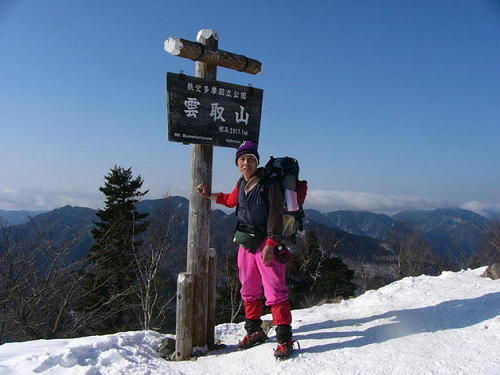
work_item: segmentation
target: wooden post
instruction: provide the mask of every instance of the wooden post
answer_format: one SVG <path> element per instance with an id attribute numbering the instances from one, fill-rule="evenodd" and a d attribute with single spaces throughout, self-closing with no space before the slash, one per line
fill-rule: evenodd
<path id="1" fill-rule="evenodd" d="M 212 179 L 213 146 L 194 144 L 192 155 L 192 173 L 189 212 L 187 255 L 187 273 L 179 274 L 178 285 L 179 289 L 182 279 L 193 278 L 193 299 L 185 298 L 181 303 L 178 299 L 176 330 L 178 335 L 176 341 L 177 359 L 186 359 L 191 355 L 193 346 L 201 347 L 214 346 L 216 264 L 215 250 L 211 249 L 209 255 L 210 201 L 201 197 L 196 191 L 196 186 L 202 183 L 208 186 L 211 191 Z M 218 36 L 213 30 L 203 29 L 197 33 L 197 43 L 178 38 L 169 38 L 164 44 L 164 49 L 173 55 L 188 58 L 196 61 L 195 68 L 195 76 L 212 80 L 216 80 L 217 65 L 247 73 L 256 74 L 261 73 L 262 65 L 259 61 L 240 55 L 218 49 Z M 192 336 L 188 337 L 186 332 L 191 332 Z M 186 304 L 190 301 L 191 305 Z"/>
<path id="2" fill-rule="evenodd" d="M 202 183 L 206 184 L 211 190 L 213 150 L 212 146 L 195 144 L 193 148 L 192 159 L 192 179 L 189 212 L 187 258 L 187 271 L 192 273 L 195 278 L 195 286 L 194 297 L 195 303 L 193 318 L 195 322 L 193 334 L 193 346 L 202 347 L 207 346 L 207 324 L 208 290 L 207 284 L 208 278 L 208 257 L 210 218 L 210 200 L 203 198 L 197 192 L 195 187 Z M 216 80 L 216 66 L 196 61 L 195 74 L 198 77 Z M 198 42 L 213 48 L 217 49 L 217 36 L 213 30 L 200 30 L 197 37 Z"/>
<path id="3" fill-rule="evenodd" d="M 214 248 L 210 248 L 208 255 L 209 256 L 208 263 L 208 305 L 207 328 L 207 345 L 210 350 L 215 349 L 215 321 L 216 299 L 216 292 L 217 270 L 217 257 L 216 252 Z"/>
<path id="4" fill-rule="evenodd" d="M 192 274 L 188 273 L 180 273 L 178 277 L 177 286 L 176 328 L 176 345 L 175 360 L 185 360 L 191 358 L 193 344 L 192 340 L 193 336 L 193 326 L 194 322 L 193 317 L 194 295 L 194 278 Z"/>

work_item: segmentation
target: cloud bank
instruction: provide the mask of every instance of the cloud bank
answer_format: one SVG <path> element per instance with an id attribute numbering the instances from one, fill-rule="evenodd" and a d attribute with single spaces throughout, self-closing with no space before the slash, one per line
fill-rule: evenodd
<path id="1" fill-rule="evenodd" d="M 493 212 L 500 213 L 500 203 L 488 203 L 471 200 L 461 205 L 461 208 L 468 210 L 473 211 L 484 216 L 488 217 L 490 212 Z"/>
<path id="2" fill-rule="evenodd" d="M 461 203 L 410 195 L 392 195 L 376 194 L 367 192 L 327 190 L 309 190 L 306 201 L 305 208 L 314 209 L 324 212 L 340 210 L 355 210 L 368 211 L 376 213 L 383 213 L 391 215 L 401 211 L 410 210 L 432 210 L 438 208 L 459 207 L 488 217 L 491 212 L 500 213 L 500 203 L 489 203 L 472 200 L 461 204 Z M 3 187 L 0 191 L 0 209 L 7 210 L 49 210 L 67 205 L 95 208 L 102 207 L 103 203 L 103 195 L 98 191 L 94 192 L 72 191 L 51 191 L 32 188 L 18 189 Z M 160 190 L 151 189 L 145 199 L 154 199 L 167 195 L 171 196 L 175 195 L 188 196 L 187 187 L 177 187 L 161 193 Z M 223 208 L 221 205 L 216 208 Z"/>
<path id="3" fill-rule="evenodd" d="M 102 208 L 104 204 L 104 196 L 99 190 L 93 191 L 61 190 L 45 190 L 34 188 L 25 188 L 19 189 L 8 187 L 0 187 L 0 209 L 5 210 L 50 210 L 68 205 L 74 206 L 94 208 Z M 189 196 L 187 187 L 181 187 L 169 189 L 157 189 L 146 186 L 141 189 L 142 191 L 149 190 L 149 193 L 143 199 L 155 199 L 167 196 L 179 195 L 182 196 Z"/>
<path id="4" fill-rule="evenodd" d="M 388 195 L 376 194 L 365 192 L 328 190 L 310 190 L 307 197 L 305 207 L 316 209 L 323 212 L 327 212 L 339 210 L 356 210 L 369 211 L 379 213 L 393 214 L 405 210 L 429 210 L 438 208 L 457 207 L 457 203 L 447 201 L 416 196 L 404 195 Z"/>
<path id="5" fill-rule="evenodd" d="M 49 210 L 67 205 L 95 208 L 101 206 L 103 200 L 101 192 L 94 193 L 77 191 L 49 191 L 31 188 L 21 189 L 16 189 L 5 187 L 0 189 L 0 209 L 7 210 Z"/>

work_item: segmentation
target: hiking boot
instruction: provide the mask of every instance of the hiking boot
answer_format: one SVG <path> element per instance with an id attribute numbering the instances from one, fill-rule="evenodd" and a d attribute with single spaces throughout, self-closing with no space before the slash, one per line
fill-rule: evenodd
<path id="1" fill-rule="evenodd" d="M 293 341 L 285 341 L 287 342 L 279 343 L 278 345 L 274 352 L 274 355 L 277 360 L 280 360 L 288 358 L 292 353 L 293 351 Z"/>
<path id="2" fill-rule="evenodd" d="M 247 349 L 260 344 L 264 342 L 268 339 L 267 335 L 261 330 L 255 332 L 247 334 L 239 343 L 238 346 L 239 349 Z"/>

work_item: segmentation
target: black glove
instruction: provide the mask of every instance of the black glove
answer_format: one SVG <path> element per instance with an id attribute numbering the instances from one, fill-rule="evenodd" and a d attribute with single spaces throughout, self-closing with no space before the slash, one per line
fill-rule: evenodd
<path id="1" fill-rule="evenodd" d="M 275 248 L 276 250 L 277 257 L 280 262 L 285 264 L 291 261 L 293 254 L 290 250 L 289 248 L 288 248 L 283 244 Z"/>

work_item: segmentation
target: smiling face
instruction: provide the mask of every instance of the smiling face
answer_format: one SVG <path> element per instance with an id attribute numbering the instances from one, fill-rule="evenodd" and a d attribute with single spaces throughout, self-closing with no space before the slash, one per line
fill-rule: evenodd
<path id="1" fill-rule="evenodd" d="M 254 155 L 250 154 L 243 154 L 238 157 L 237 161 L 237 165 L 245 181 L 247 181 L 256 173 L 257 169 L 257 161 Z"/>

